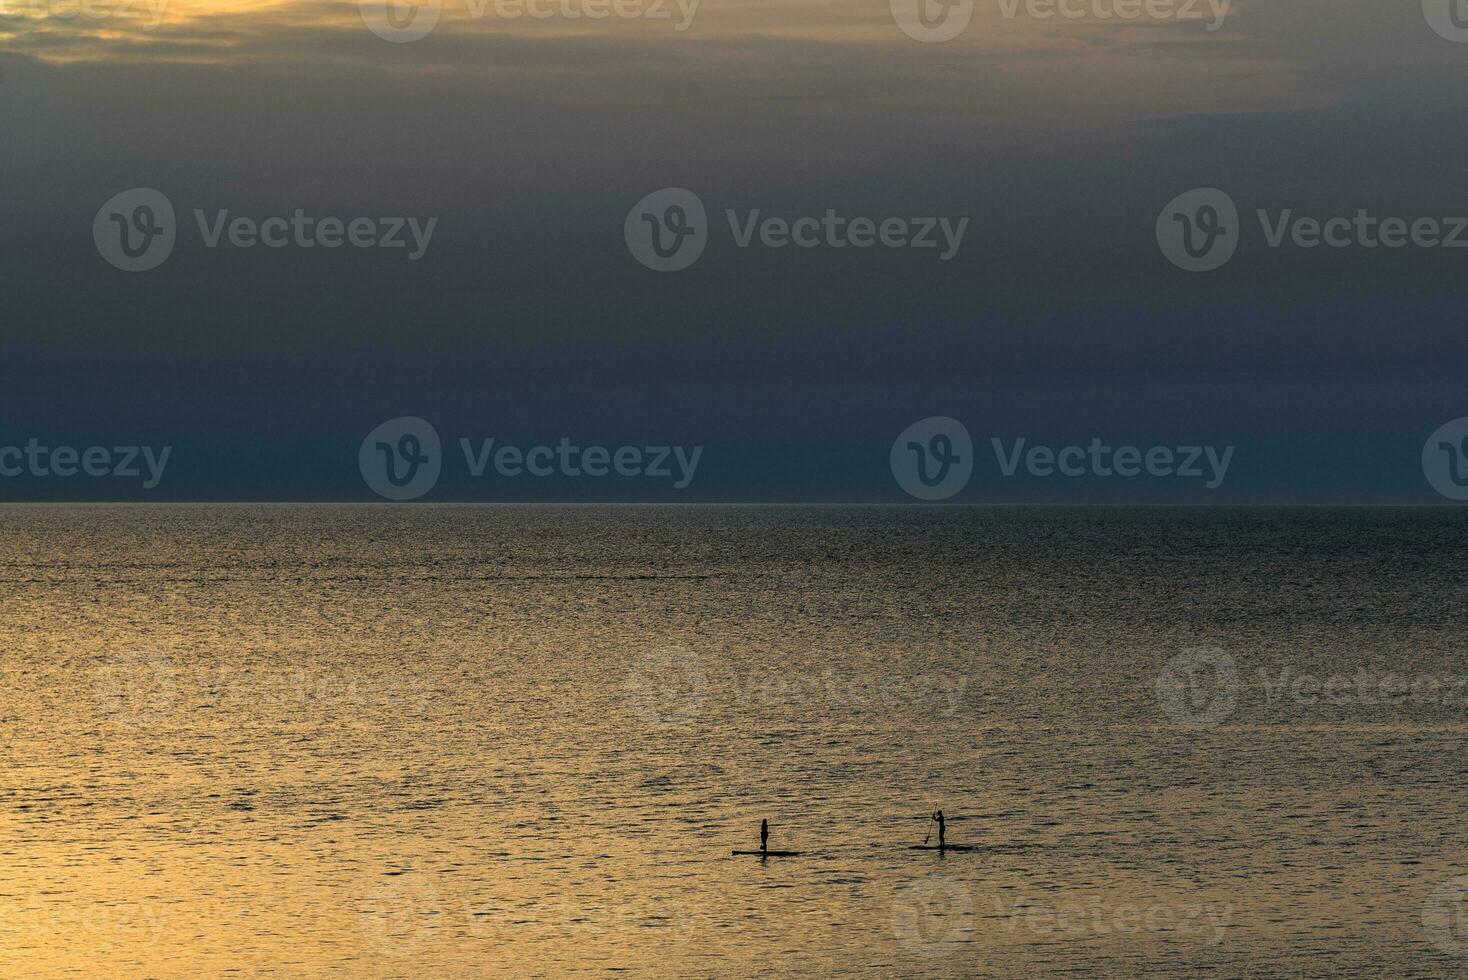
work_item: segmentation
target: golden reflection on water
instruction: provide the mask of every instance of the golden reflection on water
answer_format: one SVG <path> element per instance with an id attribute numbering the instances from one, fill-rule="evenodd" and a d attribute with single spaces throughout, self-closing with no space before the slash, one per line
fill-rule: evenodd
<path id="1" fill-rule="evenodd" d="M 1461 743 L 1466 706 L 1281 708 L 1246 689 L 1228 722 L 1206 730 L 1171 723 L 1157 696 L 1157 669 L 1193 638 L 1176 609 L 1212 610 L 1215 638 L 1242 659 L 1325 673 L 1368 667 L 1451 674 L 1458 601 L 1435 586 L 1423 543 L 1463 534 L 1438 513 L 1315 516 L 1283 545 L 1252 515 L 1091 516 L 870 509 L 146 507 L 8 509 L 0 526 L 5 757 L 0 782 L 0 971 L 9 976 L 190 976 L 273 971 L 294 976 L 561 975 L 574 969 L 686 975 L 753 972 L 1029 976 L 1047 972 L 1238 974 L 1249 965 L 1450 976 L 1457 933 L 1421 926 L 1434 896 L 1464 873 Z M 947 811 L 949 841 L 977 845 L 975 853 L 915 852 L 934 804 Z M 754 846 L 761 818 L 793 859 L 732 858 L 730 849 Z M 1362 562 L 1344 541 L 1380 551 Z"/>

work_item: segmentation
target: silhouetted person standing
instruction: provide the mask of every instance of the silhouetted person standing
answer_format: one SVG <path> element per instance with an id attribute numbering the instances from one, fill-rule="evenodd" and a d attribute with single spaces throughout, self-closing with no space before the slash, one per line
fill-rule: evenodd
<path id="1" fill-rule="evenodd" d="M 935 812 L 934 818 L 937 822 L 938 826 L 939 842 L 939 848 L 945 847 L 945 821 L 943 813 L 940 809 Z"/>
<path id="2" fill-rule="evenodd" d="M 761 824 L 760 836 L 761 842 L 761 852 L 766 851 L 769 832 L 767 820 L 762 819 Z"/>

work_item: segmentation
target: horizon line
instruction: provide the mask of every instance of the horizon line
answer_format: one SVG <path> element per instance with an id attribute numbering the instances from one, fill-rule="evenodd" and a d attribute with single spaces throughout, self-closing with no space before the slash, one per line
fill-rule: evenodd
<path id="1" fill-rule="evenodd" d="M 996 508 L 1070 509 L 1079 508 L 1111 509 L 1132 508 L 1217 510 L 1228 509 L 1462 509 L 1467 505 L 1459 503 L 1368 503 L 1362 502 L 1328 503 L 1291 502 L 1242 503 L 1079 502 L 1074 503 L 985 501 L 947 502 L 910 501 L 736 500 L 688 501 L 651 500 L 621 501 L 467 500 L 422 500 L 406 501 L 372 500 L 177 499 L 173 500 L 0 500 L 0 506 L 325 506 L 375 506 L 401 508 L 444 506 L 499 506 L 628 507 L 641 506 L 700 507 L 756 506 L 805 507 L 892 507 L 929 509 Z"/>

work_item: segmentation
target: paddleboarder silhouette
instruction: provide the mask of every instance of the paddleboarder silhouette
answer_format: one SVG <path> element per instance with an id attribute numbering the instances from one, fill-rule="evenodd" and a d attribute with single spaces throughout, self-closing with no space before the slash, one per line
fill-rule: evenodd
<path id="1" fill-rule="evenodd" d="M 761 842 L 761 851 L 766 851 L 769 832 L 767 820 L 762 819 L 761 824 L 760 836 Z"/>
<path id="2" fill-rule="evenodd" d="M 934 814 L 934 818 L 938 824 L 939 846 L 941 848 L 945 846 L 945 820 L 942 810 L 938 809 Z"/>

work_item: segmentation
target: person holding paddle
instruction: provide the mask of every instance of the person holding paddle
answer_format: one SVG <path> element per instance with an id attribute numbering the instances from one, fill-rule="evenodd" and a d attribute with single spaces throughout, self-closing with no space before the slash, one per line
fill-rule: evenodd
<path id="1" fill-rule="evenodd" d="M 769 833 L 767 819 L 762 819 L 760 832 L 761 846 L 761 852 L 767 851 L 767 843 Z"/>
<path id="2" fill-rule="evenodd" d="M 974 846 L 963 844 L 948 845 L 946 841 L 946 822 L 943 810 L 935 808 L 929 818 L 928 831 L 921 845 L 911 845 L 912 850 L 935 851 L 942 855 L 950 851 L 967 852 L 975 850 Z M 928 846 L 932 836 L 932 829 L 936 822 L 938 841 L 936 846 Z"/>

